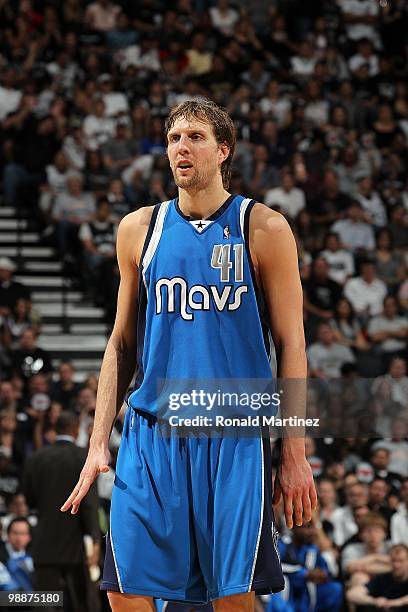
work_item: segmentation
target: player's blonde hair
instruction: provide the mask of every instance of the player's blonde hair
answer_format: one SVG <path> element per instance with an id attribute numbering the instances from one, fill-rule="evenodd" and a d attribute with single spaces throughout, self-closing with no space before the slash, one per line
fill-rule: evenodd
<path id="1" fill-rule="evenodd" d="M 166 123 L 165 129 L 166 137 L 169 131 L 177 120 L 181 118 L 188 120 L 195 119 L 211 125 L 216 140 L 218 144 L 226 144 L 229 148 L 229 155 L 224 161 L 221 166 L 221 174 L 224 188 L 228 188 L 230 183 L 232 162 L 236 144 L 236 134 L 234 125 L 231 118 L 227 112 L 213 101 L 204 99 L 198 100 L 188 100 L 179 104 L 172 109 Z"/>

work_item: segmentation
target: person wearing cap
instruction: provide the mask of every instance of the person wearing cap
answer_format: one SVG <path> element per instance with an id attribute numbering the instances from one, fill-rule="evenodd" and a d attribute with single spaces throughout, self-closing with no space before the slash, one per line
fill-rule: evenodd
<path id="1" fill-rule="evenodd" d="M 9 257 L 0 257 L 0 315 L 6 316 L 11 314 L 18 300 L 23 299 L 30 303 L 30 291 L 22 284 L 13 280 L 13 275 L 17 267 Z"/>

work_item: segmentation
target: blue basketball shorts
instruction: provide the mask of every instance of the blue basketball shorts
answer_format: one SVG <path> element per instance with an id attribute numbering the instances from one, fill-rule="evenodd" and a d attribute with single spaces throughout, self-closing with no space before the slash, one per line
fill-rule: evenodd
<path id="1" fill-rule="evenodd" d="M 277 547 L 277 532 L 274 525 L 271 498 L 271 461 L 269 440 L 258 437 L 245 437 L 229 433 L 227 437 L 211 437 L 201 434 L 196 437 L 164 437 L 154 416 L 136 412 L 130 406 L 126 412 L 111 501 L 110 529 L 106 537 L 106 554 L 101 589 L 148 596 L 166 600 L 204 603 L 221 597 L 255 590 L 260 594 L 280 591 L 285 587 Z"/>

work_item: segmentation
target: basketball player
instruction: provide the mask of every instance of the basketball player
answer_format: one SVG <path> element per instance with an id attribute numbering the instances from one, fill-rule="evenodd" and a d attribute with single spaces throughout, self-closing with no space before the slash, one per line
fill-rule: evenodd
<path id="1" fill-rule="evenodd" d="M 156 399 L 158 379 L 271 379 L 267 325 L 271 332 L 278 359 L 279 377 L 305 379 L 306 369 L 302 315 L 302 296 L 294 238 L 284 217 L 263 205 L 227 191 L 236 136 L 230 117 L 211 101 L 187 101 L 172 110 L 167 125 L 168 158 L 178 189 L 177 199 L 133 212 L 123 219 L 118 230 L 117 252 L 121 278 L 116 319 L 101 368 L 94 427 L 88 456 L 76 487 L 61 509 L 75 514 L 96 475 L 108 470 L 108 442 L 112 425 L 137 367 L 135 390 L 129 395 L 115 477 L 102 588 L 107 590 L 113 611 L 154 611 L 153 598 L 196 603 L 213 602 L 214 611 L 254 611 L 255 592 L 268 593 L 283 590 L 284 583 L 277 550 L 272 507 L 283 496 L 287 527 L 310 520 L 317 499 L 310 467 L 305 458 L 303 438 L 285 438 L 273 497 L 269 440 L 259 437 L 227 436 L 165 437 L 158 431 Z"/>

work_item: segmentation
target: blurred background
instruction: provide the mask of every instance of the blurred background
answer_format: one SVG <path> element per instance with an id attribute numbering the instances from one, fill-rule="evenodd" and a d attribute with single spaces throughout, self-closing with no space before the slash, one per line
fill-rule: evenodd
<path id="1" fill-rule="evenodd" d="M 131 210 L 175 197 L 176 191 L 165 153 L 164 122 L 171 106 L 187 99 L 209 97 L 227 109 L 235 123 L 238 139 L 230 191 L 255 198 L 286 216 L 296 237 L 304 296 L 304 315 L 310 375 L 326 386 L 323 395 L 311 390 L 308 398 L 310 411 L 325 418 L 324 436 L 306 441 L 307 454 L 317 481 L 320 506 L 311 526 L 288 532 L 278 511 L 279 547 L 288 586 L 283 595 L 258 598 L 257 609 L 292 611 L 353 610 L 366 594 L 398 599 L 408 594 L 408 435 L 407 318 L 408 295 L 408 110 L 407 57 L 408 6 L 405 0 L 257 0 L 250 3 L 225 0 L 114 0 L 0 0 L 0 521 L 0 590 L 64 589 L 66 610 L 108 610 L 105 594 L 98 590 L 113 478 L 123 419 L 122 411 L 111 435 L 111 471 L 101 476 L 78 517 L 67 517 L 56 511 L 78 478 L 92 430 L 100 362 L 114 318 L 119 278 L 115 255 L 116 230 L 121 218 Z M 275 468 L 279 458 L 279 441 L 274 441 Z"/>

